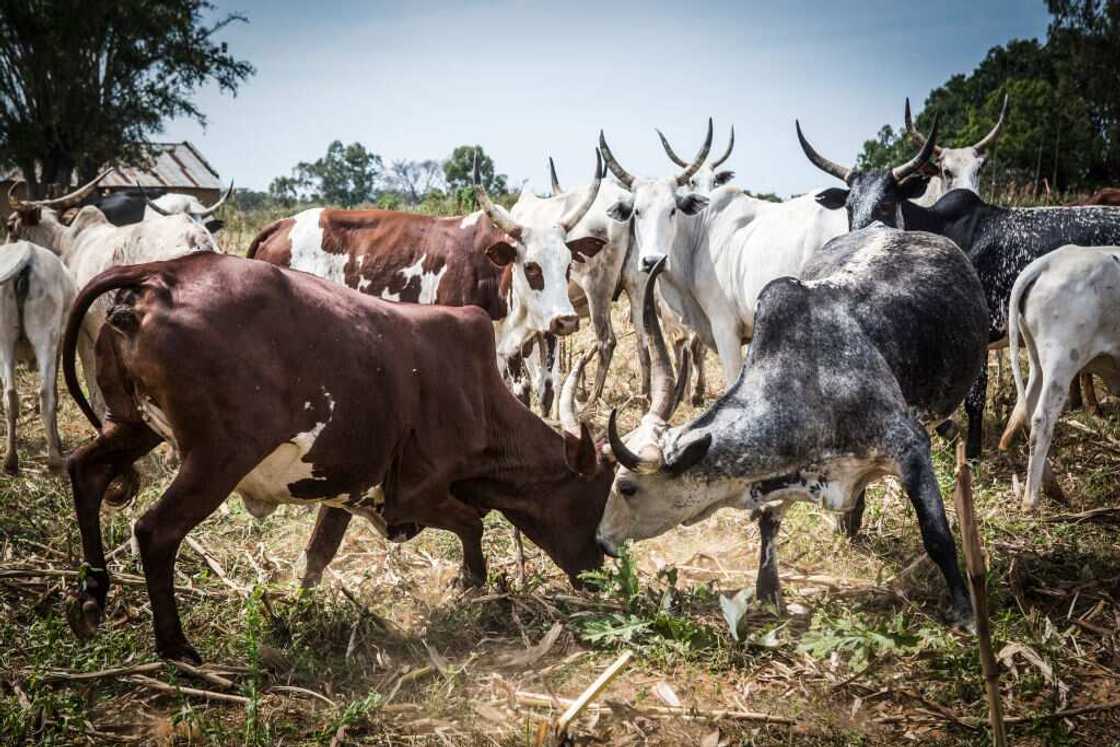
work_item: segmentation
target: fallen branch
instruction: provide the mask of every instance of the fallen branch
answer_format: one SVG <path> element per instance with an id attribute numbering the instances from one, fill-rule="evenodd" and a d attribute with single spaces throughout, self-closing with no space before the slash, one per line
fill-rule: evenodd
<path id="1" fill-rule="evenodd" d="M 130 675 L 147 673 L 161 670 L 164 666 L 162 662 L 151 662 L 131 666 L 114 668 L 90 672 L 49 671 L 44 676 L 44 680 L 50 682 L 58 682 L 77 683 L 121 677 Z"/>
<path id="2" fill-rule="evenodd" d="M 322 694 L 302 687 L 287 685 L 272 685 L 264 688 L 264 692 L 291 695 L 300 695 L 309 697 L 320 700 L 333 708 L 338 707 L 334 701 Z"/>
<path id="3" fill-rule="evenodd" d="M 196 539 L 188 535 L 184 539 L 192 549 L 201 556 L 207 565 L 219 578 L 224 584 L 243 597 L 248 597 L 248 591 L 228 578 L 224 569 L 214 556 Z"/>
<path id="4" fill-rule="evenodd" d="M 234 689 L 237 685 L 231 680 L 215 673 L 205 670 L 182 661 L 175 660 L 171 660 L 167 662 L 177 669 L 189 675 L 227 689 Z"/>
<path id="5" fill-rule="evenodd" d="M 79 572 L 65 569 L 15 567 L 0 569 L 0 579 L 40 578 L 75 578 L 79 577 Z M 141 576 L 131 574 L 113 573 L 110 575 L 112 582 L 125 586 L 146 587 L 146 580 Z M 192 587 L 180 586 L 174 586 L 176 592 L 193 593 L 200 596 L 220 597 L 225 595 Z"/>
<path id="6" fill-rule="evenodd" d="M 786 725 L 793 725 L 797 722 L 791 718 L 751 711 L 731 709 L 699 710 L 695 708 L 648 705 L 637 706 L 627 705 L 627 709 L 641 715 L 655 717 L 671 717 L 689 720 L 717 721 L 722 720 L 737 720 Z M 532 707 L 547 707 L 568 706 L 576 701 L 545 694 L 519 691 L 515 693 L 515 701 L 520 705 Z M 585 709 L 594 712 L 608 711 L 612 710 L 610 705 L 603 706 L 592 704 Z"/>
<path id="7" fill-rule="evenodd" d="M 183 695 L 244 705 L 248 705 L 252 702 L 248 698 L 241 696 L 173 685 L 142 675 L 132 675 L 126 680 L 155 690 L 171 694 Z"/>
<path id="8" fill-rule="evenodd" d="M 601 675 L 576 698 L 556 722 L 555 732 L 558 736 L 566 733 L 568 726 L 579 714 L 621 671 L 634 655 L 630 649 L 621 654 Z"/>

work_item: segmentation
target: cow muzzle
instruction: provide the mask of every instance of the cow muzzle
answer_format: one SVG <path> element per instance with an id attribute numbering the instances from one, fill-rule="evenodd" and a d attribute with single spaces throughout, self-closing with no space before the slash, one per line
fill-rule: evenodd
<path id="1" fill-rule="evenodd" d="M 565 336 L 573 333 L 577 331 L 579 327 L 579 316 L 572 314 L 555 317 L 551 320 L 549 327 L 550 333 L 559 336 Z"/>
<path id="2" fill-rule="evenodd" d="M 598 532 L 596 534 L 596 543 L 605 555 L 614 558 L 619 558 L 619 551 L 616 544 Z"/>

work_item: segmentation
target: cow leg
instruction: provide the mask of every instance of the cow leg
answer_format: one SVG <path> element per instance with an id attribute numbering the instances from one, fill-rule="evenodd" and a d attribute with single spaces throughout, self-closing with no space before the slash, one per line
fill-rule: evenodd
<path id="1" fill-rule="evenodd" d="M 835 528 L 837 532 L 846 535 L 849 539 L 853 540 L 858 537 L 862 526 L 862 520 L 865 509 L 866 501 L 866 492 L 864 489 L 856 496 L 852 508 L 848 511 L 842 514 L 837 515 L 835 521 Z"/>
<path id="2" fill-rule="evenodd" d="M 999 445 L 1001 449 L 1007 449 L 1018 430 L 1027 425 L 1030 414 L 1034 412 L 1037 407 L 1042 387 L 1042 366 L 1036 346 L 1033 342 L 1028 342 L 1027 347 L 1029 363 L 1023 397 L 1017 399 Z"/>
<path id="3" fill-rule="evenodd" d="M 943 502 L 929 452 L 928 437 L 921 431 L 922 444 L 915 444 L 900 461 L 902 481 L 916 513 L 925 550 L 943 574 L 949 590 L 951 601 L 950 619 L 952 623 L 971 629 L 974 624 L 972 605 L 957 563 L 954 541 L 945 514 Z"/>
<path id="4" fill-rule="evenodd" d="M 48 447 L 48 465 L 53 471 L 62 468 L 61 442 L 57 425 L 57 381 L 58 343 L 57 334 L 50 334 L 46 339 L 37 341 L 34 346 L 34 350 L 39 377 L 39 399 L 40 419 L 46 435 Z"/>
<path id="5" fill-rule="evenodd" d="M 555 393 L 555 368 L 557 360 L 557 348 L 559 340 L 554 334 L 543 334 L 538 340 L 538 348 L 540 359 L 538 394 L 542 416 L 546 418 L 550 417 Z"/>
<path id="6" fill-rule="evenodd" d="M 184 454 L 180 470 L 161 498 L 139 518 L 134 533 L 139 546 L 152 613 L 157 652 L 162 658 L 200 663 L 201 658 L 183 633 L 174 593 L 174 563 L 181 542 L 190 531 L 214 512 L 257 461 L 238 458 L 225 451 L 217 453 L 197 449 Z"/>
<path id="7" fill-rule="evenodd" d="M 7 452 L 3 466 L 5 472 L 12 475 L 18 474 L 19 470 L 17 446 L 16 441 L 16 431 L 19 409 L 19 401 L 15 377 L 15 346 L 9 346 L 0 363 L 0 376 L 3 380 L 4 398 L 4 406 L 7 426 L 6 441 Z"/>
<path id="8" fill-rule="evenodd" d="M 1084 391 L 1084 395 L 1086 411 L 1091 415 L 1095 417 L 1101 417 L 1102 413 L 1099 402 L 1097 398 L 1093 376 L 1091 373 L 1082 373 L 1080 377 L 1081 387 Z"/>
<path id="9" fill-rule="evenodd" d="M 965 400 L 965 410 L 968 420 L 968 431 L 966 447 L 966 456 L 969 461 L 979 460 L 982 452 L 983 432 L 983 421 L 987 392 L 987 385 L 988 377 L 986 361 L 980 373 L 967 394 Z"/>
<path id="10" fill-rule="evenodd" d="M 1029 444 L 1029 457 L 1027 477 L 1023 502 L 1024 509 L 1035 510 L 1039 507 L 1040 487 L 1050 482 L 1048 494 L 1054 495 L 1052 486 L 1057 484 L 1051 473 L 1049 482 L 1045 479 L 1048 468 L 1047 462 L 1055 426 L 1063 408 L 1069 380 L 1075 380 L 1077 370 L 1074 366 L 1068 368 L 1059 364 L 1042 370 L 1041 398 L 1032 414 Z"/>
<path id="11" fill-rule="evenodd" d="M 1079 378 L 1075 377 L 1070 383 L 1068 401 L 1070 410 L 1074 411 L 1083 409 L 1084 403 L 1082 396 L 1082 382 Z"/>
<path id="12" fill-rule="evenodd" d="M 712 332 L 724 372 L 726 385 L 729 389 L 737 381 L 742 365 L 742 339 L 738 329 L 738 325 L 730 322 L 718 323 L 712 319 Z"/>
<path id="13" fill-rule="evenodd" d="M 83 550 L 84 570 L 78 593 L 68 612 L 71 627 L 79 637 L 92 637 L 103 613 L 110 584 L 103 549 L 100 521 L 100 510 L 104 492 L 115 476 L 130 469 L 135 461 L 153 449 L 162 439 L 142 423 L 108 421 L 95 440 L 80 447 L 70 455 L 67 464 Z"/>
<path id="14" fill-rule="evenodd" d="M 506 360 L 505 365 L 505 377 L 512 392 L 519 401 L 529 409 L 531 406 L 531 395 L 530 388 L 526 380 L 525 369 L 521 353 L 517 353 Z"/>
<path id="15" fill-rule="evenodd" d="M 628 298 L 631 318 L 631 323 L 636 335 L 638 356 L 641 380 L 641 392 L 643 396 L 650 396 L 650 358 L 645 329 L 642 317 L 642 296 L 640 284 L 633 287 L 628 283 L 624 287 Z"/>
<path id="16" fill-rule="evenodd" d="M 416 523 L 429 527 L 451 531 L 459 537 L 463 551 L 463 560 L 459 582 L 465 588 L 483 586 L 486 580 L 487 573 L 485 557 L 482 551 L 481 542 L 483 527 L 480 513 L 475 509 L 452 497 L 445 497 L 441 499 L 428 500 L 421 498 L 410 498 L 407 502 L 410 507 L 409 515 Z M 410 510 L 414 505 L 416 510 Z"/>
<path id="17" fill-rule="evenodd" d="M 301 583 L 302 588 L 313 588 L 321 582 L 322 574 L 336 554 L 353 515 L 344 509 L 325 505 L 320 505 L 315 526 L 311 537 L 305 551 L 306 564 Z"/>
<path id="18" fill-rule="evenodd" d="M 776 544 L 785 507 L 781 506 L 762 511 L 759 521 L 760 539 L 760 562 L 756 582 L 756 598 L 763 602 L 772 604 L 781 609 L 781 593 Z"/>
<path id="19" fill-rule="evenodd" d="M 610 315 L 610 295 L 613 289 L 606 283 L 600 282 L 593 285 L 592 292 L 585 292 L 588 304 L 588 311 L 598 345 L 598 366 L 593 390 L 588 402 L 593 402 L 600 397 L 606 381 L 617 342 Z"/>
<path id="20" fill-rule="evenodd" d="M 84 325 L 78 338 L 77 351 L 81 363 L 90 405 L 99 416 L 104 416 L 106 409 L 106 404 L 99 385 L 96 379 L 96 347 L 95 343 L 96 337 L 90 337 Z"/>
<path id="21" fill-rule="evenodd" d="M 699 335 L 690 335 L 688 344 L 692 357 L 692 366 L 695 373 L 691 403 L 695 406 L 703 406 L 706 396 L 706 380 L 705 367 L 706 347 Z"/>

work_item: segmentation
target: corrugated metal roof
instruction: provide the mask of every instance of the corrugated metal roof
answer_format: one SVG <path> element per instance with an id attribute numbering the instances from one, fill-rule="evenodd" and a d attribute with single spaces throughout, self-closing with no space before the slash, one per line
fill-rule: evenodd
<path id="1" fill-rule="evenodd" d="M 136 182 L 145 187 L 209 189 L 219 190 L 223 187 L 218 174 L 191 143 L 185 141 L 180 143 L 155 143 L 151 146 L 156 152 L 150 164 L 145 167 L 131 166 L 119 166 L 98 183 L 101 188 L 115 188 L 130 187 Z M 14 169 L 2 177 L 4 181 L 21 178 L 20 169 Z M 72 186 L 78 186 L 75 179 Z"/>

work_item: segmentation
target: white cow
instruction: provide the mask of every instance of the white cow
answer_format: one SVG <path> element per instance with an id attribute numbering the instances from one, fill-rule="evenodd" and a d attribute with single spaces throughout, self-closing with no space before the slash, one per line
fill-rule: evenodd
<path id="1" fill-rule="evenodd" d="M 143 189 L 138 183 L 135 185 L 144 196 L 147 205 L 144 212 L 144 220 L 179 214 L 187 215 L 196 223 L 206 226 L 211 232 L 216 232 L 224 225 L 223 221 L 210 218 L 227 202 L 235 187 L 232 181 L 222 197 L 210 207 L 203 206 L 196 196 L 180 193 L 166 193 L 153 200 L 148 198 Z"/>
<path id="2" fill-rule="evenodd" d="M 39 371 L 39 411 L 48 446 L 48 464 L 53 470 L 62 466 L 61 445 L 57 425 L 57 403 L 56 386 L 58 354 L 65 319 L 76 292 L 73 280 L 60 260 L 48 250 L 27 241 L 16 241 L 0 247 L 0 378 L 3 382 L 7 432 L 7 453 L 3 467 L 8 474 L 18 474 L 18 455 L 16 443 L 16 428 L 19 410 L 19 398 L 16 390 L 15 371 L 17 362 L 34 363 Z"/>
<path id="3" fill-rule="evenodd" d="M 219 251 L 210 233 L 186 215 L 179 214 L 119 227 L 111 224 L 100 210 L 92 206 L 82 207 L 68 226 L 60 222 L 59 215 L 93 190 L 108 170 L 88 184 L 65 196 L 51 200 L 25 201 L 15 195 L 22 182 L 14 183 L 9 191 L 9 202 L 14 212 L 8 218 L 9 237 L 25 239 L 46 248 L 60 257 L 79 289 L 100 272 L 114 266 L 166 260 L 197 251 Z M 94 344 L 106 314 L 108 297 L 94 305 L 84 319 L 78 348 L 91 400 L 100 412 L 104 406 L 94 375 Z"/>
<path id="4" fill-rule="evenodd" d="M 998 138 L 1003 128 L 1008 104 L 1008 96 L 1005 95 L 1000 114 L 996 123 L 988 134 L 973 146 L 958 148 L 947 148 L 934 145 L 934 157 L 940 175 L 931 178 L 923 195 L 914 202 L 925 207 L 933 205 L 945 193 L 954 189 L 966 189 L 979 195 L 980 187 L 980 173 L 986 162 L 988 151 Z M 910 137 L 921 147 L 925 145 L 925 138 L 913 125 L 909 100 L 907 97 L 905 107 L 905 128 Z"/>
<path id="5" fill-rule="evenodd" d="M 1047 461 L 1054 428 L 1065 404 L 1071 381 L 1083 370 L 1100 375 L 1113 392 L 1120 395 L 1120 247 L 1082 247 L 1067 245 L 1032 261 L 1017 278 L 1009 300 L 1009 342 L 1012 368 L 1017 392 L 1017 402 L 999 446 L 1006 450 L 1016 432 L 1030 421 L 1030 455 L 1023 504 L 1029 511 L 1038 508 L 1040 487 L 1053 481 Z M 1029 378 L 1024 388 L 1018 357 L 1020 333 L 1027 347 L 1030 365 Z"/>
<path id="6" fill-rule="evenodd" d="M 644 271 L 666 256 L 668 260 L 660 288 L 662 297 L 675 314 L 719 354 L 728 386 L 737 379 L 742 363 L 742 344 L 753 335 L 754 310 L 759 293 L 773 278 L 798 275 L 802 264 L 828 240 L 848 231 L 846 216 L 820 207 L 812 193 L 780 204 L 748 197 L 740 188 L 725 185 L 714 189 L 710 195 L 684 190 L 692 173 L 661 179 L 638 179 L 620 167 L 600 133 L 600 148 L 609 167 L 629 193 L 608 210 L 609 216 L 623 223 L 632 223 L 634 247 L 630 248 Z M 706 145 L 712 140 L 710 120 Z"/>

